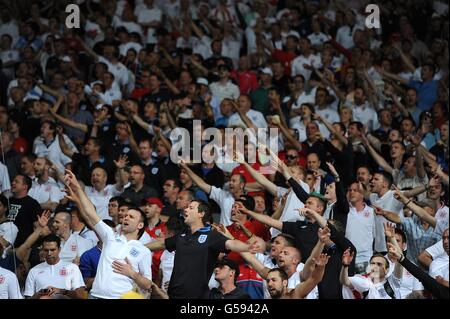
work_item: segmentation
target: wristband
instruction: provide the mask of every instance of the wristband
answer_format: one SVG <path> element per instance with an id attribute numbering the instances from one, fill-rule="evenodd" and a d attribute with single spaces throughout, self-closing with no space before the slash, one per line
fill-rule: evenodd
<path id="1" fill-rule="evenodd" d="M 410 198 L 405 204 L 406 207 L 409 205 L 412 200 Z"/>

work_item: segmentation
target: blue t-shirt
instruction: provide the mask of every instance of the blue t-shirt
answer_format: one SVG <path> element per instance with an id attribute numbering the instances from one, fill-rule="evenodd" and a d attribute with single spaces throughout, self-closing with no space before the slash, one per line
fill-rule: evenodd
<path id="1" fill-rule="evenodd" d="M 422 110 L 429 110 L 438 97 L 438 88 L 439 82 L 434 80 L 429 81 L 425 82 L 419 81 L 415 81 L 411 80 L 408 84 L 408 86 L 417 89 L 418 100 L 417 107 Z"/>
<path id="2" fill-rule="evenodd" d="M 101 253 L 101 250 L 96 246 L 82 254 L 81 258 L 80 256 L 80 261 L 79 268 L 82 274 L 83 278 L 91 278 L 96 276 L 97 269 Z"/>

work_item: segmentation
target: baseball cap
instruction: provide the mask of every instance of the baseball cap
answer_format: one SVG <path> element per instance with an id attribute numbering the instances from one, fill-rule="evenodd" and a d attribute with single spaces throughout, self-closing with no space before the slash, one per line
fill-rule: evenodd
<path id="1" fill-rule="evenodd" d="M 160 199 L 156 197 L 151 197 L 146 199 L 145 199 L 141 202 L 144 204 L 153 204 L 157 205 L 161 210 L 164 206 Z"/>
<path id="2" fill-rule="evenodd" d="M 205 78 L 201 77 L 197 79 L 196 83 L 199 84 L 203 85 L 208 86 L 209 84 L 208 80 Z"/>
<path id="3" fill-rule="evenodd" d="M 264 74 L 269 74 L 267 75 L 273 76 L 273 72 L 272 71 L 269 67 L 266 67 L 262 69 L 261 70 L 260 72 Z"/>
<path id="4" fill-rule="evenodd" d="M 234 261 L 225 257 L 217 262 L 216 267 L 220 267 L 227 266 L 231 269 L 235 271 L 235 278 L 238 278 L 240 273 L 238 264 Z"/>
<path id="5" fill-rule="evenodd" d="M 61 57 L 60 60 L 64 62 L 70 63 L 71 62 L 71 58 L 70 57 L 66 55 L 66 56 Z"/>

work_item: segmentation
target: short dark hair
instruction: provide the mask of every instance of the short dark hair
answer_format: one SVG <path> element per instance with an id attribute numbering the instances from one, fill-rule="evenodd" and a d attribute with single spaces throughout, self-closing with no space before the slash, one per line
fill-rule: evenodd
<path id="1" fill-rule="evenodd" d="M 340 221 L 333 219 L 329 219 L 329 222 L 331 222 L 331 225 L 340 233 L 344 235 L 346 230 L 344 225 Z"/>
<path id="2" fill-rule="evenodd" d="M 364 126 L 361 122 L 357 121 L 353 121 L 351 122 L 350 122 L 349 126 L 354 125 L 356 126 L 359 131 L 362 131 L 364 128 Z"/>
<path id="3" fill-rule="evenodd" d="M 237 198 L 235 201 L 240 202 L 244 205 L 244 207 L 251 211 L 254 211 L 255 207 L 255 201 L 253 197 L 252 196 L 244 195 L 245 196 L 241 196 L 238 200 Z"/>
<path id="4" fill-rule="evenodd" d="M 109 200 L 109 204 L 110 202 L 114 202 L 114 201 L 118 202 L 119 208 L 125 201 L 126 200 L 122 197 L 120 196 L 113 196 L 115 197 L 111 197 Z"/>
<path id="5" fill-rule="evenodd" d="M 59 248 L 61 244 L 61 240 L 60 237 L 57 236 L 53 234 L 51 234 L 43 238 L 43 243 L 48 242 L 55 242 L 57 243 L 57 247 Z"/>
<path id="6" fill-rule="evenodd" d="M 390 188 L 392 186 L 393 182 L 393 178 L 392 174 L 388 173 L 390 172 L 384 171 L 378 171 L 374 174 L 378 174 L 382 175 L 383 179 L 387 182 L 388 182 L 388 187 Z"/>
<path id="7" fill-rule="evenodd" d="M 402 238 L 403 242 L 406 243 L 407 241 L 407 237 L 404 231 L 399 228 L 395 228 L 395 234 L 399 234 Z"/>
<path id="8" fill-rule="evenodd" d="M 371 262 L 373 258 L 378 257 L 380 257 L 384 259 L 386 267 L 386 269 L 389 269 L 389 262 L 385 256 L 383 254 L 379 253 L 375 253 L 370 259 L 370 263 Z"/>
<path id="9" fill-rule="evenodd" d="M 27 191 L 29 191 L 31 189 L 32 185 L 32 179 L 30 177 L 23 174 L 19 174 L 16 176 L 21 176 L 23 179 L 24 184 L 28 185 L 27 186 Z"/>
<path id="10" fill-rule="evenodd" d="M 272 243 L 276 238 L 281 237 L 285 240 L 287 244 L 286 246 L 289 247 L 295 247 L 295 238 L 291 235 L 284 233 L 280 233 L 282 234 L 279 234 L 272 239 Z"/>
<path id="11" fill-rule="evenodd" d="M 128 206 L 128 210 L 134 210 L 139 212 L 140 214 L 140 218 L 141 220 L 144 224 L 143 228 L 139 230 L 138 235 L 138 239 L 141 238 L 141 237 L 145 231 L 148 225 L 148 221 L 146 216 L 144 212 L 138 207 L 131 205 L 132 206 Z"/>
<path id="12" fill-rule="evenodd" d="M 198 211 L 199 213 L 203 211 L 204 215 L 202 219 L 203 223 L 205 224 L 210 222 L 211 212 L 210 205 L 204 201 L 199 199 L 196 199 L 192 201 L 198 203 Z"/>
<path id="13" fill-rule="evenodd" d="M 182 222 L 180 219 L 173 217 L 171 217 L 166 223 L 166 228 L 173 233 L 176 234 L 180 233 L 183 229 L 184 227 Z"/>
<path id="14" fill-rule="evenodd" d="M 283 281 L 287 281 L 289 277 L 288 277 L 287 273 L 283 270 L 279 268 L 275 268 L 270 270 L 269 269 L 268 274 L 277 272 Z"/>

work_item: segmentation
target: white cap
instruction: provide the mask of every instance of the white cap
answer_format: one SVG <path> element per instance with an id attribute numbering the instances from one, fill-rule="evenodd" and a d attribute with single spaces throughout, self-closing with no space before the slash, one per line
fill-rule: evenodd
<path id="1" fill-rule="evenodd" d="M 198 78 L 196 82 L 197 84 L 201 84 L 207 86 L 209 85 L 209 83 L 207 79 L 202 77 Z"/>
<path id="2" fill-rule="evenodd" d="M 71 62 L 71 58 L 70 57 L 66 55 L 67 56 L 63 56 L 63 57 L 59 59 L 62 60 L 64 62 L 70 63 Z"/>
<path id="3" fill-rule="evenodd" d="M 262 69 L 261 72 L 261 73 L 271 75 L 269 76 L 273 76 L 273 71 L 268 67 L 266 67 Z"/>

